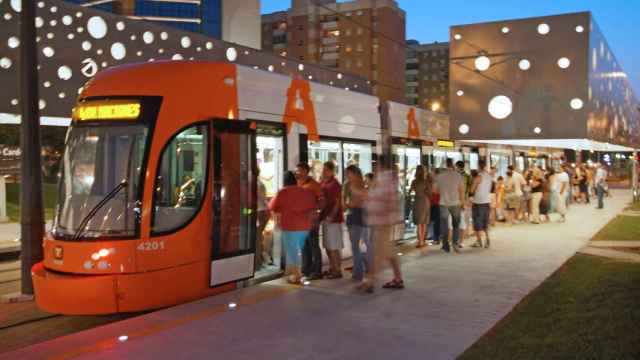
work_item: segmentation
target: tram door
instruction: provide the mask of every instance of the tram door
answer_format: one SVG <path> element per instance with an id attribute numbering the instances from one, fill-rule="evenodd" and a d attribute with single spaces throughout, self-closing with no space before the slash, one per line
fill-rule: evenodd
<path id="1" fill-rule="evenodd" d="M 213 218 L 210 287 L 248 279 L 254 276 L 256 239 L 256 198 L 257 194 L 256 181 L 256 132 L 251 122 L 236 120 L 215 120 L 213 124 Z"/>

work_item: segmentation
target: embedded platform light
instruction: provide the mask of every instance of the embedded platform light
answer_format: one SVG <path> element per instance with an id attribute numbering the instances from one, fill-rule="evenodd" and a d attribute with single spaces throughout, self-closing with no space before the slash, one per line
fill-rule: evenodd
<path id="1" fill-rule="evenodd" d="M 542 23 L 538 25 L 537 30 L 540 35 L 545 35 L 549 33 L 550 31 L 550 27 L 549 25 L 545 23 Z"/>
<path id="2" fill-rule="evenodd" d="M 495 97 L 489 102 L 488 107 L 488 111 L 491 116 L 497 119 L 504 119 L 511 115 L 513 109 L 513 105 L 511 100 L 508 96 L 500 95 Z"/>
<path id="3" fill-rule="evenodd" d="M 305 286 L 309 286 L 311 284 L 310 281 L 306 280 L 304 280 L 302 284 Z"/>
<path id="4" fill-rule="evenodd" d="M 463 124 L 459 126 L 459 133 L 464 135 L 468 133 L 470 129 L 469 125 L 465 124 Z"/>
<path id="5" fill-rule="evenodd" d="M 526 59 L 523 59 L 519 61 L 518 66 L 522 71 L 526 71 L 530 69 L 531 65 L 530 61 Z"/>
<path id="6" fill-rule="evenodd" d="M 474 63 L 475 65 L 476 70 L 481 71 L 485 71 L 489 69 L 491 65 L 491 60 L 486 56 L 483 55 L 476 58 Z"/>
<path id="7" fill-rule="evenodd" d="M 579 98 L 575 98 L 570 101 L 570 105 L 573 110 L 578 110 L 582 109 L 584 104 L 582 100 Z"/>
<path id="8" fill-rule="evenodd" d="M 560 68 L 562 69 L 566 69 L 570 67 L 571 63 L 571 62 L 568 58 L 564 57 L 563 57 L 559 59 L 557 63 Z"/>

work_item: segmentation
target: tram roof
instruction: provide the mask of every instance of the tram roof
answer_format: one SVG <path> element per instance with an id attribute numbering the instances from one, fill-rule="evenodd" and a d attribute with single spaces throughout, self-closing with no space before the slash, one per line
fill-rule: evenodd
<path id="1" fill-rule="evenodd" d="M 575 150 L 595 151 L 606 152 L 633 152 L 637 150 L 633 148 L 625 146 L 607 143 L 586 139 L 513 139 L 509 140 L 465 140 L 465 142 L 489 144 L 517 146 L 532 147 L 540 147 Z"/>

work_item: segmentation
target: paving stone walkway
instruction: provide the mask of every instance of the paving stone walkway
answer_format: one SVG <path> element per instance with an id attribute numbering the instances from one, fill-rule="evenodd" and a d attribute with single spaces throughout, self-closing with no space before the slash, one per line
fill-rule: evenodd
<path id="1" fill-rule="evenodd" d="M 454 359 L 484 334 L 525 296 L 585 245 L 594 234 L 625 207 L 631 196 L 630 191 L 613 191 L 613 197 L 607 199 L 606 210 L 597 210 L 588 205 L 572 205 L 566 224 L 557 223 L 496 228 L 493 233 L 492 248 L 488 250 L 466 247 L 461 255 L 445 254 L 433 247 L 425 252 L 413 251 L 403 256 L 403 269 L 408 289 L 400 291 L 377 290 L 372 296 L 354 293 L 352 283 L 347 279 L 335 281 L 323 280 L 304 288 L 290 287 L 279 280 L 156 312 L 32 346 L 15 352 L 0 355 L 0 359 L 78 358 L 83 359 L 259 359 L 263 360 L 302 359 Z M 227 305 L 231 302 L 238 303 L 237 309 L 230 310 Z M 127 336 L 126 341 L 118 341 L 120 336 Z"/>

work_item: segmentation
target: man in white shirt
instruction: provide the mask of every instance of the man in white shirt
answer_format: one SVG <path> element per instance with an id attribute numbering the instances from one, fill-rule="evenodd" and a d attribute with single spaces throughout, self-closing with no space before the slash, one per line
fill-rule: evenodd
<path id="1" fill-rule="evenodd" d="M 482 247 L 481 233 L 484 232 L 486 240 L 484 246 L 485 248 L 489 248 L 490 244 L 490 240 L 488 231 L 490 219 L 491 190 L 493 183 L 492 177 L 487 170 L 485 160 L 480 160 L 479 165 L 480 171 L 473 181 L 470 192 L 472 194 L 472 211 L 473 225 L 476 236 L 476 243 L 472 246 L 477 247 Z"/>
<path id="2" fill-rule="evenodd" d="M 556 211 L 560 214 L 561 218 L 561 222 L 566 221 L 566 217 L 567 209 L 566 205 L 570 187 L 570 180 L 569 176 L 565 170 L 567 165 L 563 164 L 560 171 L 555 175 L 554 195 L 555 199 Z"/>
<path id="3" fill-rule="evenodd" d="M 527 183 L 523 175 L 515 170 L 514 166 L 510 165 L 507 169 L 512 172 L 512 179 L 514 188 L 514 192 L 516 196 L 520 198 L 520 204 L 516 212 L 516 221 L 522 218 L 525 208 L 525 204 L 523 200 L 523 188 Z"/>
<path id="4" fill-rule="evenodd" d="M 447 168 L 439 173 L 435 178 L 434 191 L 440 194 L 440 227 L 443 247 L 441 248 L 446 252 L 450 252 L 449 239 L 449 214 L 452 218 L 452 245 L 453 249 L 457 254 L 459 250 L 460 225 L 461 215 L 461 209 L 465 201 L 465 188 L 463 178 L 454 168 L 453 160 L 449 157 L 446 161 Z"/>
<path id="5" fill-rule="evenodd" d="M 595 175 L 594 181 L 596 189 L 596 193 L 598 198 L 598 204 L 597 209 L 603 209 L 604 205 L 603 204 L 603 200 L 607 175 L 607 172 L 601 164 L 597 164 L 597 169 Z"/>

